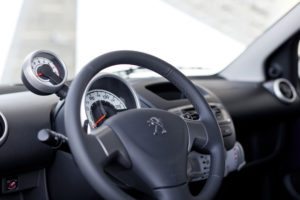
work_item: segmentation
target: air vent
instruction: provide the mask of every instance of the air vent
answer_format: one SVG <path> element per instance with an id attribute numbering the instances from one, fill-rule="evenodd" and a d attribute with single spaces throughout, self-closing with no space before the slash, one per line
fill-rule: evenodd
<path id="1" fill-rule="evenodd" d="M 4 143 L 7 138 L 8 134 L 7 120 L 6 119 L 2 113 L 0 113 L 0 146 Z"/>
<path id="2" fill-rule="evenodd" d="M 235 137 L 235 133 L 234 126 L 229 114 L 221 103 L 209 103 L 209 105 L 216 119 L 222 133 L 223 137 Z M 169 111 L 186 119 L 193 120 L 198 120 L 199 116 L 192 105 L 186 105 L 188 106 L 183 106 L 171 109 Z M 226 149 L 227 149 L 226 143 L 225 145 Z"/>
<path id="3" fill-rule="evenodd" d="M 187 119 L 196 120 L 200 119 L 199 118 L 199 115 L 198 114 L 192 106 L 191 108 L 185 109 L 182 110 L 183 115 L 182 116 Z"/>
<path id="4" fill-rule="evenodd" d="M 288 99 L 292 99 L 294 95 L 293 94 L 292 87 L 291 89 L 290 85 L 285 82 L 280 82 L 279 85 L 279 89 L 281 93 L 284 97 Z"/>
<path id="5" fill-rule="evenodd" d="M 290 82 L 290 81 L 286 79 L 281 78 L 265 83 L 264 86 L 267 89 L 272 93 L 281 101 L 285 103 L 292 103 L 296 100 L 297 96 L 297 95 L 296 91 L 294 87 Z"/>
<path id="6" fill-rule="evenodd" d="M 182 116 L 187 119 L 196 120 L 200 119 L 198 114 L 193 107 L 188 107 L 190 108 L 185 108 L 181 110 Z M 217 120 L 217 121 L 221 121 L 225 119 L 224 118 L 222 111 L 217 104 L 210 104 L 211 109 Z"/>
<path id="7" fill-rule="evenodd" d="M 224 119 L 221 109 L 217 106 L 215 105 L 210 105 L 211 109 L 212 109 L 213 113 L 215 116 L 218 122 L 219 121 L 220 121 Z"/>

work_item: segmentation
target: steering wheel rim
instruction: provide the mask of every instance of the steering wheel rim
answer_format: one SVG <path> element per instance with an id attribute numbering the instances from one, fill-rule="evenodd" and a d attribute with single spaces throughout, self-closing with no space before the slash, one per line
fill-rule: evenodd
<path id="1" fill-rule="evenodd" d="M 197 132 L 197 130 L 189 130 L 189 140 L 193 142 L 189 146 L 195 145 L 196 149 L 201 149 L 207 151 L 211 156 L 211 164 L 209 176 L 201 192 L 196 196 L 188 195 L 185 185 L 172 188 L 164 188 L 155 190 L 156 197 L 160 199 L 181 199 L 185 194 L 188 199 L 212 199 L 217 192 L 223 180 L 225 161 L 223 140 L 217 122 L 206 101 L 202 95 L 193 84 L 190 80 L 186 78 L 183 74 L 170 64 L 158 58 L 144 53 L 133 51 L 115 51 L 99 56 L 93 60 L 84 67 L 73 81 L 68 92 L 65 105 L 65 125 L 71 151 L 78 166 L 85 177 L 98 194 L 107 199 L 133 199 L 127 194 L 115 185 L 107 176 L 103 168 L 99 168 L 99 164 L 103 161 L 95 162 L 100 157 L 105 157 L 105 151 L 101 156 L 97 150 L 86 147 L 100 145 L 92 136 L 87 136 L 81 126 L 80 119 L 80 106 L 82 97 L 89 82 L 94 76 L 104 69 L 114 65 L 123 64 L 137 65 L 151 70 L 163 76 L 176 86 L 179 90 L 183 92 L 190 101 L 199 115 L 199 119 L 205 131 L 204 140 L 201 142 L 192 132 Z M 193 125 L 188 125 L 188 129 L 192 129 Z M 106 132 L 100 128 L 99 132 Z"/>

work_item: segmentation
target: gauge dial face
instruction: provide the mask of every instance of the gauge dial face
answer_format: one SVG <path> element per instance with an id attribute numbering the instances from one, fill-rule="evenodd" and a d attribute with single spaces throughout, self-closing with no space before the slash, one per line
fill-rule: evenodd
<path id="1" fill-rule="evenodd" d="M 43 76 L 41 72 L 39 72 L 39 69 L 43 66 L 49 66 L 51 68 L 52 72 L 56 74 L 59 78 L 60 74 L 60 73 L 57 67 L 53 62 L 46 58 L 42 57 L 35 57 L 32 61 L 31 65 L 35 76 L 40 80 L 43 81 L 49 81 L 49 78 Z"/>
<path id="2" fill-rule="evenodd" d="M 85 107 L 87 118 L 88 116 L 89 123 L 92 128 L 96 128 L 100 126 L 105 120 L 106 119 L 118 113 L 119 112 L 126 110 L 127 108 L 124 102 L 118 97 L 112 93 L 108 91 L 99 89 L 95 90 L 92 90 L 87 93 L 85 99 Z"/>
<path id="3" fill-rule="evenodd" d="M 47 95 L 55 93 L 61 89 L 64 85 L 67 79 L 67 71 L 66 67 L 61 59 L 57 55 L 52 52 L 45 50 L 38 50 L 29 54 L 25 59 L 22 66 L 22 80 L 25 86 L 34 93 L 41 95 Z"/>

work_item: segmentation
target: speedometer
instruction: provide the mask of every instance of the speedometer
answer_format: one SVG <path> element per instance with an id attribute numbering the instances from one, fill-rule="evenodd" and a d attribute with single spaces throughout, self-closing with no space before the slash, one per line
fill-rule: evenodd
<path id="1" fill-rule="evenodd" d="M 113 74 L 103 73 L 98 73 L 88 84 L 85 93 L 82 99 L 81 110 L 81 121 L 83 128 L 88 132 L 86 133 L 91 133 L 95 129 L 101 126 L 105 121 L 107 119 L 116 115 L 120 112 L 132 109 L 136 109 L 140 108 L 140 103 L 137 95 L 132 87 L 125 80 L 118 76 Z"/>
<path id="2" fill-rule="evenodd" d="M 85 99 L 85 106 L 86 114 L 88 118 L 89 122 L 93 129 L 94 128 L 99 127 L 104 121 L 106 119 L 114 115 L 119 112 L 126 110 L 127 108 L 124 102 L 124 99 L 123 101 L 118 97 L 112 93 L 108 91 L 100 89 L 96 89 L 88 92 Z"/>

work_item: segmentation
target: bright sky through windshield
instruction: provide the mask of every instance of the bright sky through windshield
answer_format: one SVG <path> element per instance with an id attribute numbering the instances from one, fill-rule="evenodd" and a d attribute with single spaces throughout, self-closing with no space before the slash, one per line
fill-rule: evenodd
<path id="1" fill-rule="evenodd" d="M 243 50 L 244 46 L 223 34 L 204 24 L 192 17 L 166 3 L 160 0 L 89 0 L 78 0 L 77 9 L 76 62 L 76 71 L 82 68 L 88 61 L 97 56 L 110 51 L 124 49 L 136 50 L 146 52 L 157 56 L 167 61 L 176 66 L 185 67 L 200 67 L 204 68 L 202 74 L 213 73 L 220 70 L 231 61 Z M 22 7 L 23 0 L 12 0 L 6 1 L 5 6 L 0 6 L 0 23 L 4 30 L 0 38 L 1 45 L 0 56 L 0 74 L 2 74 L 13 38 L 14 32 L 17 25 L 19 14 Z"/>
<path id="2" fill-rule="evenodd" d="M 10 84 L 21 83 L 21 67 L 25 57 L 34 50 L 43 49 L 55 52 L 65 63 L 69 72 L 68 78 L 72 79 L 79 70 L 94 57 L 110 51 L 127 49 L 141 51 L 155 55 L 178 67 L 187 75 L 206 75 L 216 73 L 224 68 L 242 52 L 247 46 L 273 23 L 300 0 L 247 0 L 241 1 L 229 0 L 124 0 L 10 0 L 0 2 L 0 22 L 1 26 L 0 39 L 0 84 Z M 150 77 L 149 73 L 140 70 L 131 77 Z M 125 69 L 118 66 L 117 70 Z"/>
<path id="3" fill-rule="evenodd" d="M 124 49 L 141 51 L 155 55 L 178 67 L 201 67 L 205 68 L 202 74 L 215 73 L 231 62 L 234 58 L 238 56 L 244 48 L 244 46 L 214 29 L 166 3 L 160 0 L 153 0 L 149 1 L 141 0 L 88 0 L 90 1 L 82 0 L 78 1 L 77 14 L 78 18 L 77 27 L 77 62 L 78 69 L 95 57 L 109 51 Z"/>

